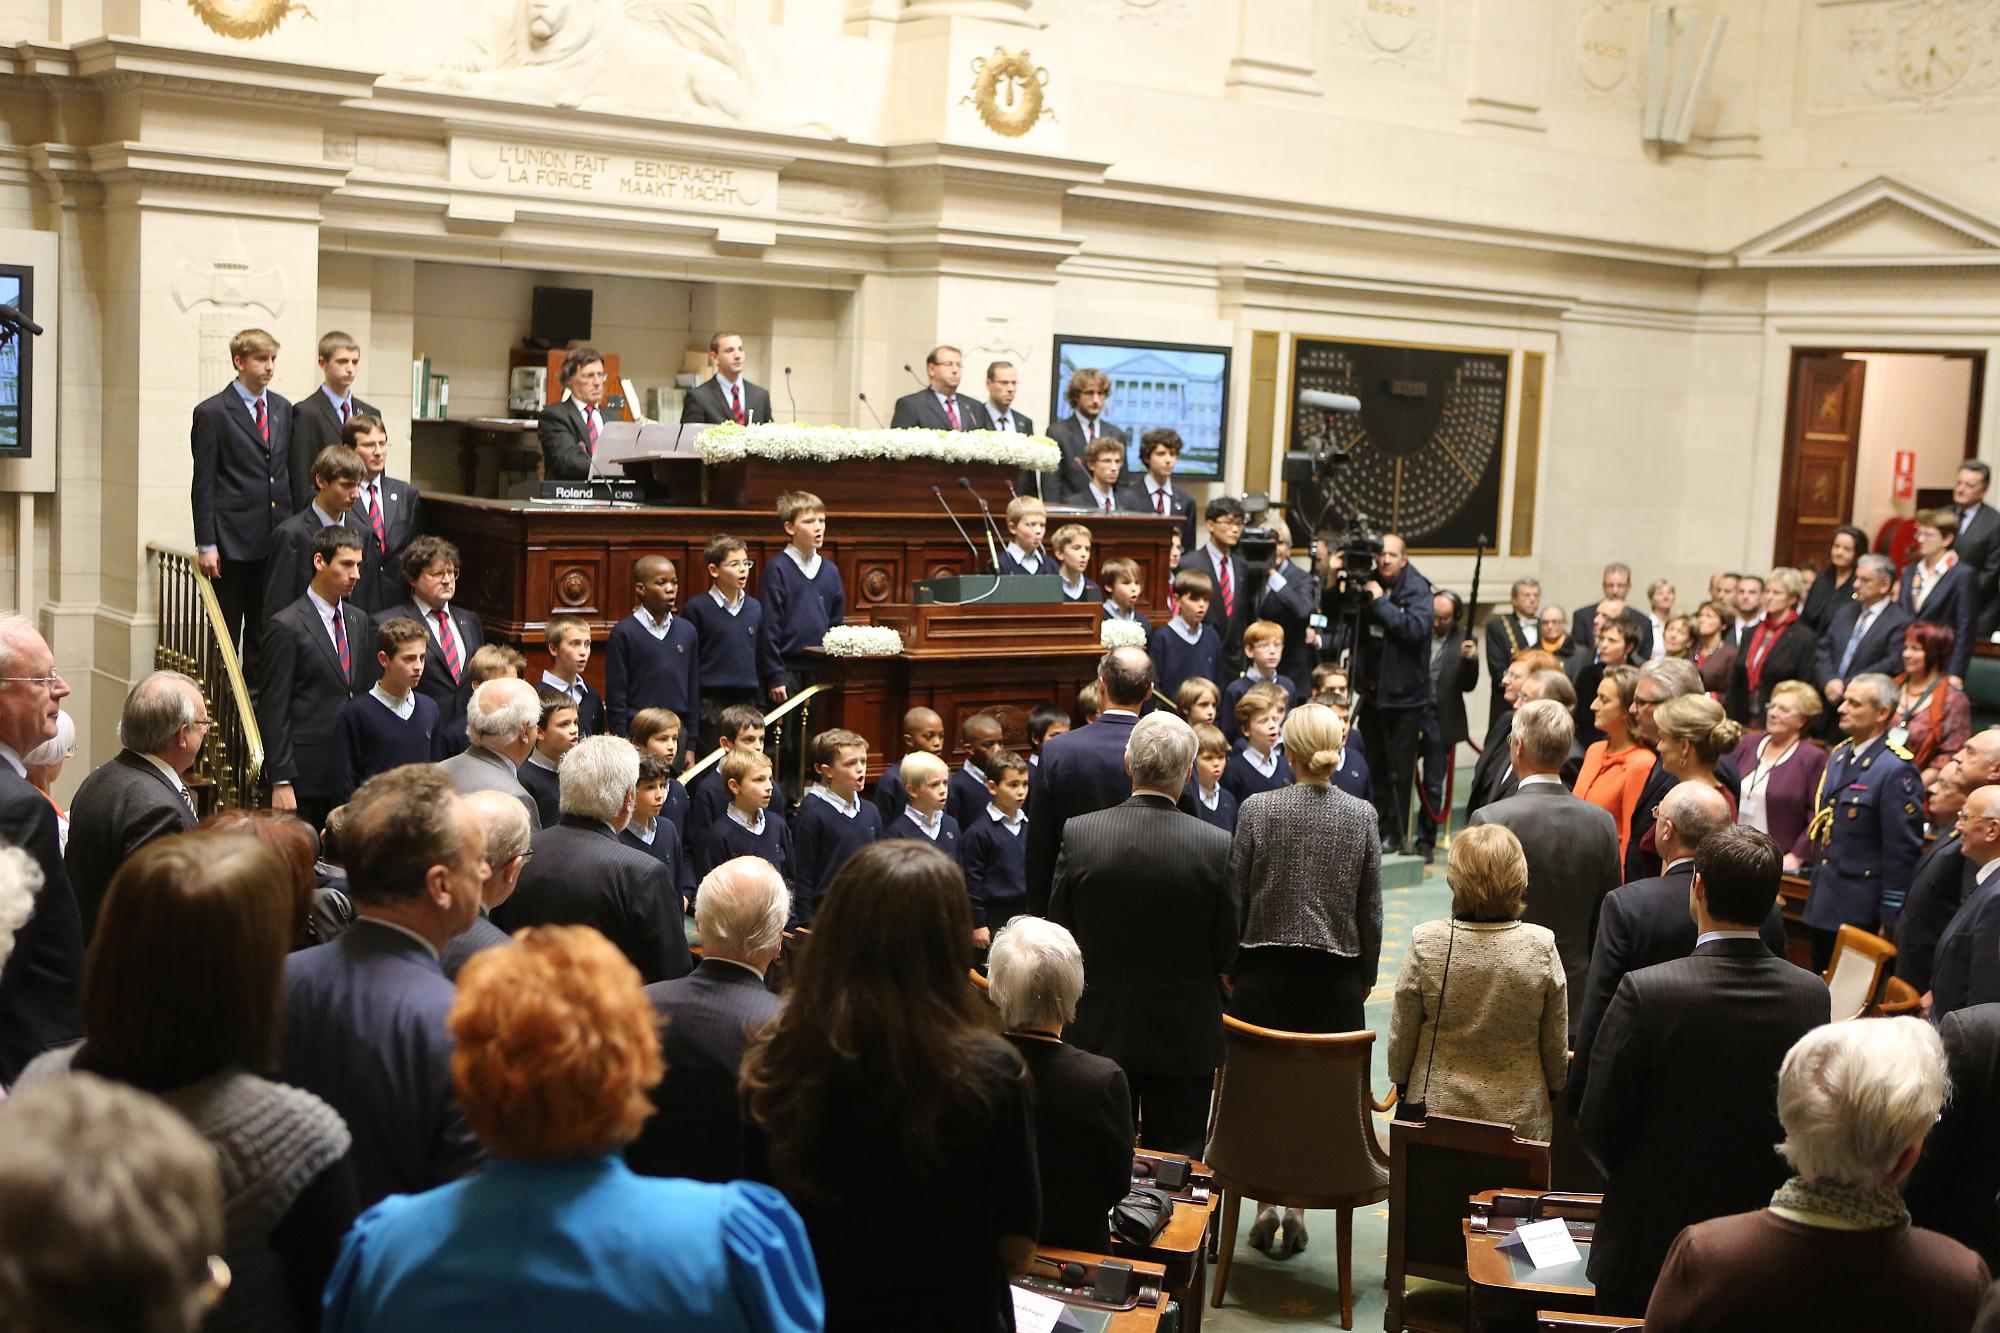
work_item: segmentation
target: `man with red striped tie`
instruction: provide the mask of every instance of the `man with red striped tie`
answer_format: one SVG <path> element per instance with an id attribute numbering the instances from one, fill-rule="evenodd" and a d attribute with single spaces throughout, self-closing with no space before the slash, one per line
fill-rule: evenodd
<path id="1" fill-rule="evenodd" d="M 257 718 L 265 749 L 262 778 L 270 787 L 272 808 L 296 813 L 318 832 L 339 796 L 332 749 L 338 718 L 346 703 L 372 686 L 378 670 L 367 616 L 347 599 L 362 574 L 363 542 L 360 532 L 336 523 L 316 530 L 311 545 L 313 576 L 305 594 L 275 613 L 266 627 L 258 675 Z"/>
<path id="2" fill-rule="evenodd" d="M 323 448 L 342 443 L 345 424 L 359 416 L 381 417 L 380 411 L 353 393 L 362 354 L 356 340 L 344 331 L 334 330 L 322 335 L 318 345 L 318 363 L 324 379 L 321 386 L 294 405 L 294 416 L 288 468 L 290 476 L 293 513 L 303 512 L 313 500 L 315 491 L 310 471 Z"/>
<path id="3" fill-rule="evenodd" d="M 917 428 L 956 431 L 989 431 L 994 427 L 983 404 L 958 390 L 964 369 L 961 349 L 948 345 L 939 345 L 926 356 L 928 387 L 901 397 L 896 401 L 890 424 L 892 429 Z"/>
<path id="4" fill-rule="evenodd" d="M 539 416 L 538 435 L 544 456 L 544 475 L 547 480 L 566 481 L 583 480 L 591 476 L 598 441 L 607 420 L 604 403 L 607 381 L 606 362 L 595 348 L 583 347 L 568 352 L 561 366 L 561 380 L 570 397 L 545 408 Z"/>
<path id="5" fill-rule="evenodd" d="M 461 566 L 459 551 L 453 543 L 428 533 L 413 538 L 401 554 L 401 572 L 409 587 L 409 598 L 372 616 L 371 633 L 395 618 L 408 618 L 424 625 L 431 637 L 416 691 L 436 702 L 445 755 L 454 755 L 467 748 L 467 706 L 474 684 L 467 669 L 473 656 L 485 643 L 478 617 L 451 604 Z"/>
<path id="6" fill-rule="evenodd" d="M 267 388 L 274 375 L 279 344 L 267 331 L 250 328 L 231 337 L 230 353 L 238 378 L 195 408 L 191 427 L 193 523 L 199 568 L 212 579 L 229 632 L 241 635 L 241 655 L 247 668 L 253 659 L 267 610 L 263 605 L 267 561 L 274 532 L 293 513 L 289 471 L 289 454 L 293 421 L 292 403 Z"/>
<path id="7" fill-rule="evenodd" d="M 734 332 L 717 332 L 710 339 L 708 358 L 714 370 L 712 377 L 688 392 L 683 401 L 681 424 L 721 424 L 730 422 L 745 425 L 774 421 L 769 391 L 745 378 L 746 351 L 743 336 Z"/>

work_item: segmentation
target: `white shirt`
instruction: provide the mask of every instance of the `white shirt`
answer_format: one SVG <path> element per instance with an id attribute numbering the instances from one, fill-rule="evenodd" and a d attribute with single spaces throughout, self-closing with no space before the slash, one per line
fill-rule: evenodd
<path id="1" fill-rule="evenodd" d="M 1107 599 L 1104 603 L 1104 607 L 1110 619 L 1131 623 L 1139 620 L 1139 616 L 1135 608 L 1128 610 L 1119 608 L 1114 601 Z"/>
<path id="2" fill-rule="evenodd" d="M 1013 541 L 1009 541 L 1004 549 L 1015 562 L 1032 574 L 1040 573 L 1044 562 L 1043 552 L 1038 548 L 1032 556 Z"/>
<path id="3" fill-rule="evenodd" d="M 989 400 L 985 405 L 996 430 L 1010 431 L 1014 430 L 1011 408 L 1003 408 L 994 404 Z"/>
<path id="4" fill-rule="evenodd" d="M 1218 808 L 1221 791 L 1219 785 L 1213 788 L 1204 787 L 1197 783 L 1197 798 L 1203 807 L 1212 811 Z"/>
<path id="5" fill-rule="evenodd" d="M 812 552 L 809 557 L 801 555 L 797 546 L 789 544 L 784 548 L 784 553 L 789 556 L 808 579 L 815 579 L 824 559 L 817 551 Z"/>
<path id="6" fill-rule="evenodd" d="M 747 397 L 742 390 L 743 377 L 739 376 L 733 380 L 718 370 L 713 377 L 726 405 L 729 401 L 732 390 L 736 391 L 739 403 L 747 410 Z"/>
<path id="7" fill-rule="evenodd" d="M 945 813 L 942 809 L 927 816 L 912 805 L 906 807 L 904 814 L 933 842 L 940 836 L 942 829 L 942 821 Z"/>
<path id="8" fill-rule="evenodd" d="M 574 682 L 566 681 L 550 671 L 545 671 L 540 682 L 542 686 L 563 694 L 580 705 L 583 695 L 583 683 L 580 679 Z"/>
<path id="9" fill-rule="evenodd" d="M 1178 614 L 1168 621 L 1168 626 L 1177 636 L 1190 645 L 1199 644 L 1202 626 L 1191 626 Z"/>
<path id="10" fill-rule="evenodd" d="M 1266 591 L 1275 593 L 1283 590 L 1286 585 L 1287 581 L 1281 567 L 1274 566 L 1267 576 L 1266 583 Z"/>
<path id="11" fill-rule="evenodd" d="M 1754 930 L 1714 930 L 1698 935 L 1697 948 L 1712 941 L 1732 939 L 1742 939 L 1761 940 L 1761 932 Z"/>
<path id="12" fill-rule="evenodd" d="M 816 784 L 808 787 L 808 794 L 818 797 L 850 819 L 858 815 L 861 807 L 861 801 L 858 794 L 844 801 L 824 785 Z"/>
<path id="13" fill-rule="evenodd" d="M 330 642 L 334 645 L 337 654 L 339 641 L 335 636 L 334 619 L 339 613 L 335 606 L 327 602 L 308 586 L 307 595 L 311 601 L 322 624 L 323 630 L 328 633 Z"/>
<path id="14" fill-rule="evenodd" d="M 336 416 L 343 424 L 353 413 L 351 394 L 344 398 L 338 395 L 327 385 L 323 383 L 319 390 L 334 408 Z M 341 413 L 344 406 L 347 410 L 347 415 Z"/>
<path id="15" fill-rule="evenodd" d="M 558 764 L 546 757 L 538 748 L 529 753 L 524 765 L 537 767 L 549 772 L 559 772 Z"/>
<path id="16" fill-rule="evenodd" d="M 953 414 L 959 418 L 960 424 L 964 425 L 964 415 L 963 411 L 956 402 L 958 396 L 955 392 L 951 393 L 939 391 L 933 388 L 932 393 L 937 400 L 941 409 L 947 412 L 948 420 Z"/>
<path id="17" fill-rule="evenodd" d="M 318 520 L 321 527 L 342 526 L 344 520 L 328 515 L 320 506 L 316 499 L 309 504 L 309 508 Z"/>
<path id="18" fill-rule="evenodd" d="M 1088 487 L 1089 491 L 1093 498 L 1093 508 L 1099 511 L 1104 511 L 1108 505 L 1111 509 L 1115 511 L 1116 506 L 1114 493 L 1100 489 L 1099 485 L 1093 480 Z"/>
<path id="19" fill-rule="evenodd" d="M 755 811 L 754 821 L 733 803 L 726 808 L 726 815 L 753 834 L 762 834 L 766 823 L 766 812 L 761 808 Z"/>
<path id="20" fill-rule="evenodd" d="M 1781 758 L 1774 760 L 1769 757 L 1774 751 L 1769 735 L 1760 739 L 1756 753 L 1757 765 L 1751 772 L 1742 775 L 1739 795 L 1738 822 L 1769 834 L 1766 799 L 1769 782 L 1776 769 L 1799 753 L 1803 741 L 1797 739 Z"/>
<path id="21" fill-rule="evenodd" d="M 989 818 L 1001 824 L 1006 831 L 1017 836 L 1027 820 L 1024 810 L 1016 812 L 1011 818 L 1001 811 L 996 804 L 989 802 L 986 808 Z"/>
<path id="22" fill-rule="evenodd" d="M 713 599 L 715 603 L 733 617 L 738 615 L 747 601 L 747 593 L 740 589 L 734 601 L 726 600 L 718 589 L 711 587 L 708 591 L 708 595 Z M 669 615 L 669 624 L 672 619 Z"/>
<path id="23" fill-rule="evenodd" d="M 415 711 L 415 691 L 407 692 L 399 699 L 389 694 L 379 683 L 371 688 L 370 694 L 393 713 L 401 720 L 408 721 Z"/>
<path id="24" fill-rule="evenodd" d="M 653 824 L 642 828 L 635 819 L 627 823 L 627 830 L 643 843 L 649 846 L 653 844 L 655 838 L 658 822 L 656 818 Z"/>
<path id="25" fill-rule="evenodd" d="M 1112 716 L 1125 716 L 1137 718 L 1138 714 L 1135 709 L 1114 706 L 1101 708 L 1097 720 Z"/>
<path id="26" fill-rule="evenodd" d="M 1157 513 L 1171 515 L 1173 511 L 1172 499 L 1173 493 L 1171 486 L 1160 482 L 1149 473 L 1145 479 L 1148 507 Z M 1165 506 L 1161 507 L 1160 498 L 1163 494 L 1166 498 Z"/>
<path id="27" fill-rule="evenodd" d="M 1080 574 L 1074 583 L 1070 582 L 1069 576 L 1065 573 L 1060 575 L 1061 579 L 1061 585 L 1066 595 L 1074 599 L 1080 599 L 1085 589 L 1087 580 Z"/>
<path id="28" fill-rule="evenodd" d="M 1254 747 L 1246 745 L 1241 753 L 1246 762 L 1266 778 L 1273 776 L 1277 770 L 1279 759 L 1278 748 L 1274 747 L 1270 753 L 1261 755 Z"/>
<path id="29" fill-rule="evenodd" d="M 1559 775 L 1543 773 L 1525 776 L 1520 779 L 1517 788 L 1533 785 L 1554 785 L 1560 787 L 1562 783 Z"/>
<path id="30" fill-rule="evenodd" d="M 656 620 L 642 605 L 634 611 L 634 617 L 649 634 L 657 640 L 664 641 L 673 623 L 673 613 L 669 610 L 664 619 Z"/>

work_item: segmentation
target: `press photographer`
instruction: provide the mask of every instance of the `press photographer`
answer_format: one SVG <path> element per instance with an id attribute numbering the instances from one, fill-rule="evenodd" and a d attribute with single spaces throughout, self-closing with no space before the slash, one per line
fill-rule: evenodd
<path id="1" fill-rule="evenodd" d="M 1355 680 L 1360 698 L 1359 724 L 1370 769 L 1376 776 L 1375 797 L 1384 853 L 1406 851 L 1407 820 L 1423 717 L 1433 695 L 1429 655 L 1433 612 L 1433 587 L 1408 561 L 1404 541 L 1396 533 L 1384 533 L 1374 575 L 1361 589 L 1367 599 L 1362 608 Z"/>

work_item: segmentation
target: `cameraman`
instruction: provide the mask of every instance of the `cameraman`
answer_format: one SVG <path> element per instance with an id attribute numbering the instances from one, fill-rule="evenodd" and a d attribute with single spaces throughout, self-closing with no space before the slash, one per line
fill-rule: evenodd
<path id="1" fill-rule="evenodd" d="M 1423 718 L 1432 697 L 1430 652 L 1434 597 L 1430 583 L 1408 562 L 1404 539 L 1393 532 L 1383 534 L 1375 577 L 1363 586 L 1367 596 L 1359 648 L 1362 715 L 1360 723 L 1368 765 L 1376 777 L 1375 794 L 1384 854 L 1405 851 L 1407 820 Z"/>

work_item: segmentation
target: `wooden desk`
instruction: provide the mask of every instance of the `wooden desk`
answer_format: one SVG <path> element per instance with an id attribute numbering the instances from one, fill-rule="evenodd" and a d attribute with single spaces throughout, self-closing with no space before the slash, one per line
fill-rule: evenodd
<path id="1" fill-rule="evenodd" d="M 1536 1271 L 1517 1252 L 1498 1249 L 1505 1234 L 1474 1231 L 1470 1218 L 1461 1223 L 1466 1245 L 1471 1329 L 1492 1333 L 1534 1329 L 1538 1310 L 1594 1311 L 1594 1287 L 1586 1274 L 1591 1245 L 1586 1240 L 1576 1242 L 1581 1258 L 1577 1263 Z M 1489 1203 L 1501 1191 L 1489 1190 L 1473 1196 L 1474 1201 Z M 1513 1194 L 1547 1192 L 1512 1190 Z"/>
<path id="2" fill-rule="evenodd" d="M 1143 1281 L 1149 1281 L 1155 1291 L 1150 1302 L 1142 1292 L 1139 1304 L 1129 1311 L 1106 1311 L 1083 1302 L 1065 1300 L 1088 1333 L 1101 1328 L 1109 1333 L 1150 1333 L 1158 1329 L 1169 1299 L 1162 1286 L 1166 1273 L 1161 1265 L 1137 1259 L 1126 1260 Z M 1036 1256 L 1056 1262 L 1080 1263 L 1093 1266 L 1106 1256 L 1047 1247 L 1037 1247 Z M 1061 1294 L 1024 1283 L 1016 1283 L 1025 1289 L 1061 1300 Z M 1047 1264 L 1034 1264 L 1029 1272 L 1034 1276 L 1043 1276 L 1052 1272 Z"/>
<path id="3" fill-rule="evenodd" d="M 1187 1333 L 1198 1333 L 1206 1303 L 1207 1239 L 1218 1199 L 1212 1191 L 1205 1200 L 1177 1197 L 1169 1223 L 1148 1247 L 1136 1247 L 1113 1238 L 1111 1248 L 1115 1256 L 1153 1261 L 1164 1267 L 1166 1291 L 1180 1305 L 1182 1329 Z M 1139 1149 L 1135 1156 L 1158 1159 L 1166 1155 Z M 1194 1169 L 1205 1174 L 1208 1168 L 1196 1161 Z"/>

